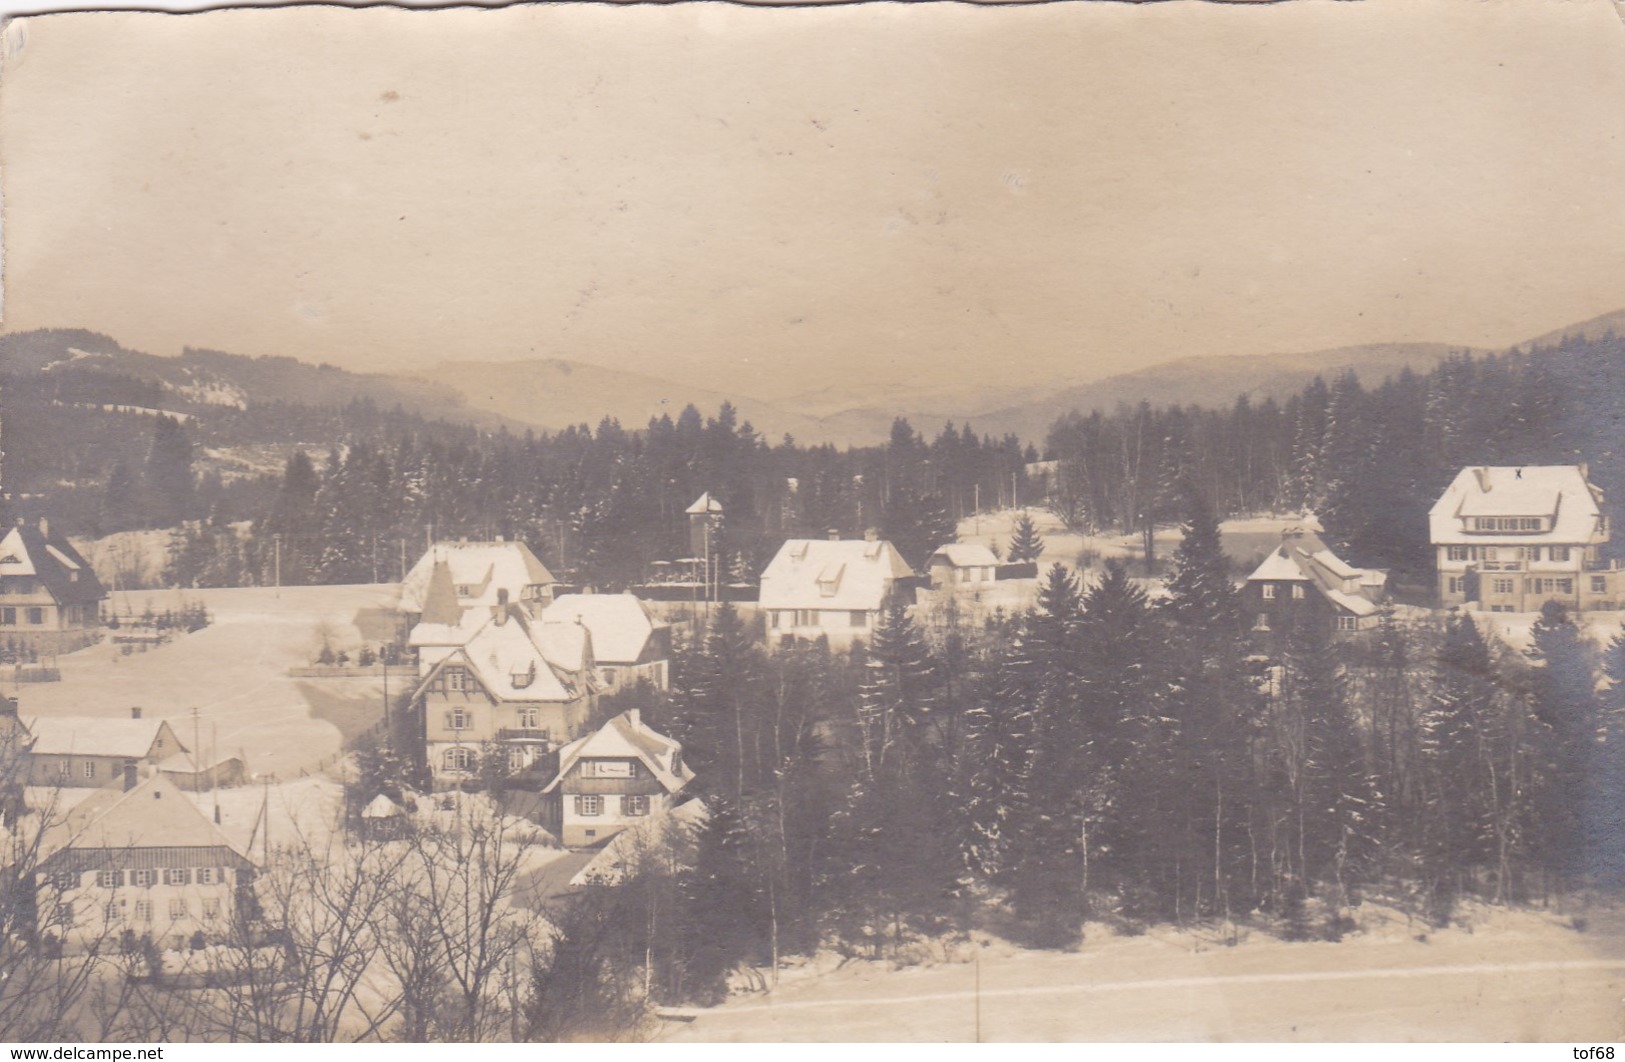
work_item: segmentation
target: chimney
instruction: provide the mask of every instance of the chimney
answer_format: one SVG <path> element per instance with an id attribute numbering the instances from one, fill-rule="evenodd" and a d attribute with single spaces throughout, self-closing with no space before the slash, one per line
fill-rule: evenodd
<path id="1" fill-rule="evenodd" d="M 134 720 L 140 720 L 142 717 L 142 707 L 136 706 L 131 708 L 131 718 Z"/>
<path id="2" fill-rule="evenodd" d="M 506 623 L 508 616 L 508 608 L 505 601 L 496 605 L 492 606 L 492 612 L 494 625 L 500 627 Z"/>
<path id="3" fill-rule="evenodd" d="M 840 533 L 839 529 L 832 528 L 827 531 L 828 540 L 833 541 L 840 541 Z"/>
<path id="4" fill-rule="evenodd" d="M 864 540 L 867 542 L 874 542 L 878 541 L 878 531 L 874 528 L 867 528 L 864 532 Z"/>
<path id="5" fill-rule="evenodd" d="M 18 713 L 18 703 L 16 699 L 7 697 L 0 693 L 0 716 L 6 716 L 15 717 Z"/>
<path id="6" fill-rule="evenodd" d="M 1487 467 L 1483 466 L 1474 467 L 1474 473 L 1477 479 L 1481 492 L 1488 493 L 1491 489 Z"/>
<path id="7" fill-rule="evenodd" d="M 641 730 L 641 723 L 640 710 L 636 708 L 632 708 L 627 711 L 627 717 L 630 725 L 634 731 Z"/>
<path id="8" fill-rule="evenodd" d="M 1589 483 L 1589 474 L 1588 463 L 1584 461 L 1578 462 L 1578 468 L 1582 479 Z"/>
<path id="9" fill-rule="evenodd" d="M 137 768 L 134 762 L 127 762 L 123 768 L 123 790 L 127 792 L 133 789 L 137 784 Z"/>
<path id="10" fill-rule="evenodd" d="M 497 593 L 497 602 L 499 606 L 507 606 L 509 599 L 508 589 L 504 588 L 498 588 Z"/>

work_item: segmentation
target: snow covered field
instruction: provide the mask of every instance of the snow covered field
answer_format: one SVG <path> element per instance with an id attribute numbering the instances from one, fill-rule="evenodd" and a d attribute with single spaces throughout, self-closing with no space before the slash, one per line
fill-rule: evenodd
<path id="1" fill-rule="evenodd" d="M 703 1012 L 691 1025 L 665 1027 L 665 1038 L 680 1041 L 1056 1041 L 1615 1041 L 1625 1035 L 1625 919 L 1618 911 L 1588 912 L 1586 931 L 1576 931 L 1566 914 L 1480 910 L 1471 926 L 1434 932 L 1371 912 L 1372 927 L 1339 943 L 1288 943 L 1255 935 L 1230 948 L 1205 935 L 1164 930 L 1130 938 L 1091 935 L 1080 951 L 1070 954 L 1024 951 L 996 941 L 967 942 L 933 964 L 893 970 L 888 964 L 827 959 L 815 968 L 788 972 L 775 993 L 745 995 Z"/>
<path id="2" fill-rule="evenodd" d="M 80 715 L 128 718 L 132 707 L 141 706 L 145 717 L 169 719 L 182 742 L 191 748 L 197 733 L 205 750 L 220 756 L 242 754 L 250 776 L 273 775 L 284 781 L 315 771 L 338 755 L 343 741 L 383 718 L 383 680 L 377 677 L 305 680 L 289 678 L 288 667 L 309 665 L 326 636 L 337 650 L 380 641 L 384 612 L 395 604 L 396 585 L 185 590 L 185 599 L 203 602 L 214 615 L 213 625 L 146 652 L 126 656 L 110 641 L 58 658 L 62 682 L 24 685 L 14 690 L 22 716 Z M 177 606 L 183 593 L 174 591 L 136 591 L 129 595 L 135 612 Z M 403 689 L 411 673 L 403 666 L 391 690 Z M 191 710 L 198 708 L 198 726 L 194 732 Z M 123 609 L 124 593 L 113 603 Z"/>

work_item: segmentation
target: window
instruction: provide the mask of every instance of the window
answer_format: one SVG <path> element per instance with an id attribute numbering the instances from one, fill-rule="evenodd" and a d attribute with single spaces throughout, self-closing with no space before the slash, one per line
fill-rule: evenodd
<path id="1" fill-rule="evenodd" d="M 27 620 L 30 625 L 41 625 L 45 622 L 44 617 L 44 609 L 40 607 L 31 607 L 27 609 Z"/>
<path id="2" fill-rule="evenodd" d="M 649 798 L 645 795 L 629 795 L 622 798 L 623 811 L 626 816 L 646 816 L 649 812 Z"/>
<path id="3" fill-rule="evenodd" d="M 631 778 L 636 776 L 633 762 L 624 760 L 586 760 L 583 765 L 583 775 L 589 777 L 612 778 Z"/>
<path id="4" fill-rule="evenodd" d="M 63 901 L 58 903 L 53 913 L 53 921 L 60 926 L 71 926 L 74 922 L 74 904 L 70 901 Z"/>
<path id="5" fill-rule="evenodd" d="M 459 584 L 454 588 L 458 597 L 468 597 L 472 596 L 472 588 L 470 584 Z"/>
<path id="6" fill-rule="evenodd" d="M 1447 577 L 1447 593 L 1456 594 L 1464 592 L 1464 579 L 1460 577 Z"/>
<path id="7" fill-rule="evenodd" d="M 445 671 L 446 685 L 448 690 L 456 692 L 470 691 L 475 688 L 471 676 L 464 668 L 450 668 Z"/>
<path id="8" fill-rule="evenodd" d="M 122 921 L 124 902 L 119 900 L 112 900 L 105 904 L 104 909 L 104 918 L 107 923 L 116 923 Z"/>
<path id="9" fill-rule="evenodd" d="M 804 609 L 795 611 L 795 625 L 800 627 L 811 626 L 817 626 L 819 623 L 819 615 L 817 610 L 812 610 Z"/>
<path id="10" fill-rule="evenodd" d="M 1300 584 L 1295 584 L 1292 588 L 1292 598 L 1296 600 L 1304 599 L 1306 594 L 1305 588 Z"/>
<path id="11" fill-rule="evenodd" d="M 1607 584 L 1606 577 L 1594 575 L 1590 581 L 1592 593 L 1605 593 L 1607 590 Z"/>
<path id="12" fill-rule="evenodd" d="M 146 888 L 155 885 L 157 880 L 157 871 L 152 869 L 131 870 L 131 882 L 133 886 Z"/>
<path id="13" fill-rule="evenodd" d="M 15 607 L 5 607 L 0 609 L 0 624 L 8 626 L 15 626 L 17 622 L 17 611 Z"/>
<path id="14" fill-rule="evenodd" d="M 1447 546 L 1447 559 L 1450 561 L 1466 561 L 1468 558 L 1468 547 L 1460 545 Z"/>
<path id="15" fill-rule="evenodd" d="M 854 628 L 867 628 L 869 621 L 869 615 L 867 611 L 863 610 L 851 610 L 849 620 L 850 626 Z"/>
<path id="16" fill-rule="evenodd" d="M 443 760 L 446 769 L 450 771 L 465 772 L 472 769 L 474 759 L 472 751 L 468 748 L 459 746 L 446 750 Z"/>
<path id="17" fill-rule="evenodd" d="M 1273 600 L 1276 596 L 1276 587 L 1274 584 L 1266 583 L 1261 588 L 1262 597 L 1267 600 Z"/>
<path id="18" fill-rule="evenodd" d="M 1253 630 L 1266 631 L 1270 630 L 1269 619 L 1268 613 L 1259 613 L 1256 622 Z"/>
<path id="19" fill-rule="evenodd" d="M 445 724 L 447 728 L 455 731 L 469 728 L 471 724 L 471 713 L 463 709 L 455 709 L 445 713 Z"/>
<path id="20" fill-rule="evenodd" d="M 538 729 L 540 725 L 540 708 L 520 708 L 517 713 L 517 724 L 519 729 Z"/>
<path id="21" fill-rule="evenodd" d="M 190 883 L 190 874 L 187 868 L 165 868 L 163 872 L 163 880 L 165 885 L 185 885 Z"/>
<path id="22" fill-rule="evenodd" d="M 1501 594 L 1511 594 L 1515 592 L 1515 583 L 1513 579 L 1507 578 L 1497 578 L 1492 580 L 1492 589 L 1494 593 Z"/>
<path id="23" fill-rule="evenodd" d="M 60 871 L 51 875 L 51 881 L 55 888 L 61 891 L 68 891 L 76 888 L 80 885 L 78 873 L 70 871 Z"/>
<path id="24" fill-rule="evenodd" d="M 189 915 L 189 907 L 187 899 L 183 897 L 175 897 L 170 899 L 168 907 L 169 916 L 171 920 L 186 919 Z"/>
<path id="25" fill-rule="evenodd" d="M 1566 595 L 1572 595 L 1574 592 L 1574 580 L 1571 578 L 1562 578 L 1556 580 L 1557 592 Z"/>
<path id="26" fill-rule="evenodd" d="M 86 761 L 83 765 L 83 776 L 88 779 L 92 779 L 96 777 L 96 765 L 94 761 Z"/>
<path id="27" fill-rule="evenodd" d="M 218 868 L 207 867 L 196 869 L 196 883 L 200 885 L 206 885 L 219 884 L 222 880 L 221 873 Z"/>
<path id="28" fill-rule="evenodd" d="M 1549 548 L 1550 556 L 1550 560 L 1556 562 L 1569 562 L 1571 555 L 1571 547 L 1567 546 L 1552 546 Z"/>
<path id="29" fill-rule="evenodd" d="M 575 799 L 575 808 L 577 815 L 585 817 L 598 816 L 603 813 L 603 797 L 596 795 L 577 795 Z"/>
<path id="30" fill-rule="evenodd" d="M 152 904 L 151 900 L 141 899 L 135 902 L 133 910 L 134 921 L 141 923 L 151 922 L 152 916 Z"/>
<path id="31" fill-rule="evenodd" d="M 103 888 L 116 888 L 123 884 L 123 875 L 121 871 L 115 870 L 102 870 L 97 873 L 96 882 L 97 886 Z"/>
<path id="32" fill-rule="evenodd" d="M 204 918 L 211 920 L 219 918 L 221 911 L 221 905 L 220 900 L 216 897 L 205 897 L 202 902 L 202 913 Z"/>
<path id="33" fill-rule="evenodd" d="M 769 628 L 777 629 L 780 625 L 781 617 L 784 614 L 779 610 L 769 610 L 767 614 Z"/>

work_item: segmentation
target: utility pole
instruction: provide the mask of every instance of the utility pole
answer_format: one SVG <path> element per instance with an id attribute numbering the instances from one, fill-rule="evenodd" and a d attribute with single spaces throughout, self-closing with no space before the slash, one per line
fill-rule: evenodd
<path id="1" fill-rule="evenodd" d="M 406 566 L 406 558 L 404 544 L 404 537 L 399 538 L 399 553 L 400 575 L 399 577 L 403 582 L 407 571 Z"/>
<path id="2" fill-rule="evenodd" d="M 274 575 L 276 591 L 275 596 L 280 598 L 280 558 L 282 533 L 273 533 L 274 551 Z"/>

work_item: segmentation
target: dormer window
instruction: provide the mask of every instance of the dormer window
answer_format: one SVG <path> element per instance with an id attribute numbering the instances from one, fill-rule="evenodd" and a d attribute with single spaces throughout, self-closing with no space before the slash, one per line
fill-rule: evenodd
<path id="1" fill-rule="evenodd" d="M 844 573 L 844 564 L 832 564 L 824 568 L 820 573 L 817 580 L 821 597 L 834 597 L 838 591 L 841 579 Z"/>
<path id="2" fill-rule="evenodd" d="M 468 597 L 472 596 L 472 587 L 468 584 L 458 584 L 455 588 L 456 595 L 460 597 Z"/>
<path id="3" fill-rule="evenodd" d="M 536 663 L 532 661 L 527 669 L 513 672 L 511 676 L 512 685 L 516 689 L 523 689 L 532 685 L 537 675 Z"/>

